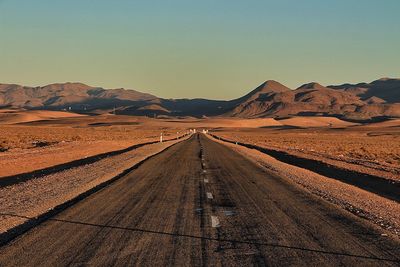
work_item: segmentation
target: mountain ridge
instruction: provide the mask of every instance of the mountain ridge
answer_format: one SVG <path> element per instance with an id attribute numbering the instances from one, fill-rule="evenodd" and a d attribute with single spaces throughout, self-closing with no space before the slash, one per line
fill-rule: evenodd
<path id="1" fill-rule="evenodd" d="M 281 117 L 295 115 L 324 115 L 355 119 L 365 119 L 384 116 L 389 117 L 400 117 L 400 79 L 383 78 L 369 83 L 346 84 L 324 86 L 316 82 L 312 82 L 301 85 L 296 89 L 292 89 L 274 80 L 267 80 L 244 96 L 230 100 L 214 100 L 198 98 L 194 99 L 166 99 L 131 89 L 118 88 L 114 89 L 108 89 L 90 86 L 79 82 L 55 83 L 43 86 L 32 87 L 15 84 L 0 84 L 0 106 L 6 106 L 16 108 L 62 110 L 73 110 L 77 112 L 91 112 L 106 113 L 112 111 L 122 114 L 153 116 L 157 115 L 178 116 L 192 116 L 196 117 L 209 116 L 224 116 L 250 118 L 263 117 Z"/>

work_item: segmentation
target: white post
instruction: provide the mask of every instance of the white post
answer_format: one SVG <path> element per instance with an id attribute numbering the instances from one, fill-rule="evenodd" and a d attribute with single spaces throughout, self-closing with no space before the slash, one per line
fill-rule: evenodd
<path id="1" fill-rule="evenodd" d="M 161 132 L 160 137 L 160 143 L 164 142 L 163 141 L 163 134 Z"/>

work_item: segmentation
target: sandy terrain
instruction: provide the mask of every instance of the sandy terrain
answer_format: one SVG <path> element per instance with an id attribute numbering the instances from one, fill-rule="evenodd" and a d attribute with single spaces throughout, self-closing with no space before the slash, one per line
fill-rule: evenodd
<path id="1" fill-rule="evenodd" d="M 176 135 L 178 131 L 170 128 L 169 129 L 160 127 L 138 128 L 137 126 L 125 125 L 119 125 L 105 126 L 101 125 L 86 127 L 52 126 L 54 125 L 38 126 L 31 125 L 15 126 L 8 125 L 4 126 L 0 126 L 0 146 L 3 151 L 15 151 L 19 149 L 28 149 L 75 141 L 89 142 L 96 141 L 112 141 L 133 142 L 137 142 L 138 139 L 147 138 L 159 138 L 161 133 L 167 136 L 174 134 Z"/>
<path id="2" fill-rule="evenodd" d="M 251 128 L 274 127 L 281 127 L 288 126 L 292 127 L 311 128 L 324 128 L 329 127 L 338 128 L 355 126 L 360 124 L 344 121 L 333 117 L 293 117 L 284 119 L 264 118 L 247 119 L 233 118 L 220 118 L 213 118 L 203 119 L 189 120 L 191 119 L 183 120 L 165 120 L 163 124 L 167 125 L 168 123 L 185 124 L 191 127 L 210 128 Z"/>
<path id="3" fill-rule="evenodd" d="M 278 122 L 282 124 L 282 125 L 298 127 L 304 128 L 319 127 L 330 127 L 337 128 L 353 126 L 358 125 L 357 123 L 353 123 L 341 120 L 337 118 L 333 117 L 317 117 L 313 116 L 315 117 L 294 117 L 286 119 L 279 120 Z"/>
<path id="4" fill-rule="evenodd" d="M 179 135 L 175 129 L 161 129 L 157 127 L 145 129 L 139 129 L 135 126 L 129 125 L 105 126 L 74 128 L 67 126 L 59 126 L 49 125 L 45 126 L 23 125 L 2 125 L 0 129 L 0 163 L 2 167 L 0 170 L 0 177 L 15 175 L 49 167 L 107 152 L 123 149 L 136 144 L 159 140 L 161 131 L 166 139 L 174 138 Z"/>
<path id="5" fill-rule="evenodd" d="M 391 122 L 390 127 L 369 127 L 359 126 L 342 129 L 317 128 L 305 129 L 223 129 L 214 132 L 216 135 L 229 140 L 236 141 L 285 152 L 302 157 L 313 159 L 325 162 L 339 167 L 366 173 L 390 179 L 400 179 L 400 127 Z"/>
<path id="6" fill-rule="evenodd" d="M 400 119 L 392 119 L 381 122 L 371 123 L 361 126 L 361 128 L 375 128 L 384 127 L 382 128 L 389 127 L 400 127 Z"/>
<path id="7" fill-rule="evenodd" d="M 230 118 L 220 117 L 199 119 L 190 117 L 181 119 L 171 118 L 159 118 L 157 119 L 145 117 L 140 117 L 124 115 L 119 115 L 103 114 L 103 115 L 80 117 L 57 119 L 52 120 L 36 121 L 27 124 L 25 125 L 38 126 L 58 126 L 85 127 L 107 126 L 126 125 L 135 125 L 140 128 L 143 127 L 147 129 L 156 127 L 179 128 L 177 129 L 186 128 L 194 128 L 198 127 L 201 128 L 205 127 L 212 128 L 226 127 L 253 128 L 273 126 L 280 126 L 283 124 L 272 118 L 240 119 L 242 118 Z"/>
<path id="8" fill-rule="evenodd" d="M 78 141 L 73 141 L 71 142 L 58 144 L 47 147 L 31 149 L 26 149 L 13 152 L 6 152 L 0 153 L 0 162 L 2 167 L 0 170 L 0 179 L 2 177 L 20 174 L 34 171 L 35 170 L 47 168 L 51 166 L 57 165 L 76 160 L 107 152 L 123 149 L 134 144 L 133 142 L 121 141 L 90 141 L 86 142 Z"/>
<path id="9" fill-rule="evenodd" d="M 273 126 L 281 126 L 282 124 L 278 121 L 272 118 L 262 118 L 250 119 L 228 118 L 208 118 L 210 119 L 188 120 L 168 120 L 163 123 L 177 123 L 177 125 L 184 124 L 188 125 L 189 127 L 196 128 L 196 127 L 203 128 L 222 128 L 226 127 L 249 128 L 253 128 Z"/>
<path id="10" fill-rule="evenodd" d="M 65 118 L 81 117 L 86 115 L 84 115 L 69 112 L 55 111 L 48 111 L 38 110 L 26 111 L 7 109 L 0 109 L 0 124 L 10 124 L 23 123 L 35 121 L 56 119 Z"/>

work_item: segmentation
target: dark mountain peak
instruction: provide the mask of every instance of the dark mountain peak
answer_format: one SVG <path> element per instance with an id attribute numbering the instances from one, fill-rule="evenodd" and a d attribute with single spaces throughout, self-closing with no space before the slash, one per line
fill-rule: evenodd
<path id="1" fill-rule="evenodd" d="M 310 82 L 312 83 L 308 83 L 301 85 L 303 86 L 301 86 L 296 89 L 312 89 L 316 90 L 325 89 L 327 88 L 325 87 L 320 84 L 316 82 Z"/>
<path id="2" fill-rule="evenodd" d="M 352 93 L 358 96 L 367 103 L 374 102 L 378 102 L 381 101 L 373 98 L 369 99 L 372 97 L 376 97 L 388 103 L 400 103 L 400 79 L 392 78 L 382 78 L 369 83 L 347 84 L 333 86 L 329 86 L 329 88 L 336 89 L 344 90 Z"/>
<path id="3" fill-rule="evenodd" d="M 372 82 L 371 81 L 371 85 L 383 84 L 390 85 L 400 85 L 400 79 L 390 78 L 383 78 L 376 80 Z"/>
<path id="4" fill-rule="evenodd" d="M 368 88 L 370 85 L 367 83 L 360 83 L 356 84 L 344 83 L 346 84 L 336 85 L 331 85 L 327 86 L 327 88 L 334 89 L 344 89 L 361 88 Z"/>

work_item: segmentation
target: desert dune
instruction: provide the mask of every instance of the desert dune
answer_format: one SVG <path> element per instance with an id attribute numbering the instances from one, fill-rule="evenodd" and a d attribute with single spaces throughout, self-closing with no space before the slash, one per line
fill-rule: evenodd
<path id="1" fill-rule="evenodd" d="M 0 113 L 0 124 L 13 124 L 30 122 L 37 121 L 46 120 L 50 120 L 64 118 L 70 118 L 86 116 L 87 115 L 83 115 L 75 113 L 59 111 L 55 111 L 39 110 L 32 111 L 24 110 L 26 111 L 18 110 L 2 110 Z"/>
<path id="2" fill-rule="evenodd" d="M 291 126 L 306 128 L 313 127 L 332 127 L 336 128 L 341 127 L 339 128 L 359 125 L 356 123 L 349 122 L 333 117 L 314 117 L 308 116 L 310 117 L 294 117 L 286 119 L 279 120 L 278 122 L 279 122 L 284 125 Z"/>

